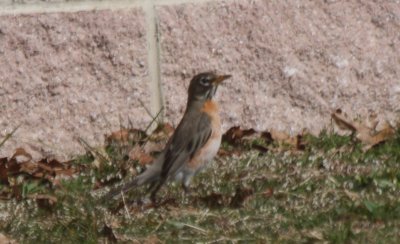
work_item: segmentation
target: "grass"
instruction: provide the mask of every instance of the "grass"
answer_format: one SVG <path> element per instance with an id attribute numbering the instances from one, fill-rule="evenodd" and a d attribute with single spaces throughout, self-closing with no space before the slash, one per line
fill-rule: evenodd
<path id="1" fill-rule="evenodd" d="M 396 243 L 400 236 L 400 130 L 392 140 L 375 147 L 364 153 L 360 144 L 348 137 L 324 132 L 318 137 L 309 136 L 305 138 L 305 151 L 283 150 L 274 147 L 266 153 L 247 150 L 238 155 L 219 158 L 209 168 L 194 179 L 192 196 L 184 196 L 179 185 L 174 183 L 162 188 L 159 197 L 161 204 L 156 208 L 146 203 L 141 205 L 134 201 L 142 195 L 144 189 L 137 189 L 124 196 L 124 202 L 121 198 L 108 202 L 103 202 L 100 196 L 106 192 L 104 185 L 119 182 L 119 178 L 130 174 L 127 165 L 137 169 L 141 168 L 112 148 L 107 148 L 107 160 L 94 167 L 96 158 L 89 154 L 77 157 L 72 163 L 83 166 L 79 174 L 67 179 L 61 179 L 59 186 L 51 187 L 40 181 L 28 181 L 21 185 L 22 199 L 0 200 L 0 232 L 20 241 L 28 243 L 60 243 L 137 242 L 177 242 L 194 241 L 199 242 L 304 243 L 320 242 L 337 243 Z M 57 202 L 39 201 L 28 197 L 38 193 L 57 197 Z"/>

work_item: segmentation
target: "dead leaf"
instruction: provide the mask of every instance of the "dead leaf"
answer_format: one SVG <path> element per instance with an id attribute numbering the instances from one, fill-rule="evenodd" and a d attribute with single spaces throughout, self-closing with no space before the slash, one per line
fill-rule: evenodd
<path id="1" fill-rule="evenodd" d="M 367 140 L 368 145 L 364 146 L 363 150 L 365 151 L 376 145 L 381 143 L 387 140 L 393 136 L 394 136 L 396 130 L 387 123 L 386 127 L 376 133 Z"/>
<path id="2" fill-rule="evenodd" d="M 129 130 L 127 129 L 123 129 L 112 133 L 111 135 L 107 137 L 107 140 L 110 141 L 127 142 L 128 140 L 129 134 Z"/>
<path id="3" fill-rule="evenodd" d="M 65 168 L 67 169 L 58 170 L 55 172 L 56 174 L 57 175 L 72 176 L 77 172 L 79 172 L 76 169 L 72 168 Z"/>
<path id="4" fill-rule="evenodd" d="M 377 124 L 377 122 L 372 123 L 373 129 L 359 122 L 355 121 L 351 121 L 347 116 L 343 114 L 341 110 L 338 110 L 332 113 L 332 117 L 336 123 L 340 128 L 350 130 L 354 133 L 357 139 L 364 144 L 363 150 L 366 151 L 372 147 L 380 143 L 385 141 L 390 138 L 395 134 L 395 128 L 391 127 L 389 123 L 385 122 L 385 127 L 379 131 L 375 131 Z"/>
<path id="5" fill-rule="evenodd" d="M 291 136 L 288 134 L 284 132 L 275 130 L 271 130 L 268 135 L 268 132 L 263 132 L 262 136 L 263 136 L 269 139 L 270 138 L 277 143 L 282 146 L 283 145 L 289 145 L 294 147 L 295 149 L 300 150 L 304 150 L 305 148 L 305 143 L 303 139 L 304 138 L 304 134 L 306 134 L 306 131 L 303 131 L 299 134 L 295 136 Z"/>
<path id="6" fill-rule="evenodd" d="M 221 157 L 227 157 L 235 155 L 238 156 L 241 154 L 240 150 L 236 149 L 238 148 L 232 148 L 234 149 L 230 150 L 229 151 L 221 147 L 220 148 L 218 151 L 218 156 Z"/>
<path id="7" fill-rule="evenodd" d="M 142 130 L 136 129 L 132 128 L 134 129 L 122 129 L 118 131 L 112 132 L 111 135 L 106 137 L 106 144 L 109 145 L 113 143 L 126 144 L 128 144 L 128 142 L 134 142 L 138 143 L 142 141 L 147 137 L 146 133 Z"/>
<path id="8" fill-rule="evenodd" d="M 28 174 L 33 175 L 36 171 L 37 173 L 38 168 L 38 164 L 36 163 L 30 162 L 27 162 L 20 164 L 20 169 L 18 173 L 20 172 L 24 172 Z"/>
<path id="9" fill-rule="evenodd" d="M 271 137 L 273 140 L 274 141 L 280 144 L 285 143 L 283 144 L 293 145 L 297 145 L 297 141 L 295 137 L 292 137 L 288 134 L 284 132 L 275 130 L 271 130 L 270 133 L 271 133 Z"/>
<path id="10" fill-rule="evenodd" d="M 46 159 L 45 162 L 46 164 L 52 168 L 53 168 L 54 171 L 61 170 L 59 169 L 64 169 L 66 166 L 67 165 L 66 162 L 62 163 L 59 161 L 55 159 Z"/>
<path id="11" fill-rule="evenodd" d="M 271 133 L 267 131 L 263 131 L 265 132 L 262 132 L 260 136 L 262 137 L 260 138 L 263 138 L 267 144 L 268 144 L 272 143 L 274 139 L 272 137 Z"/>
<path id="12" fill-rule="evenodd" d="M 252 135 L 256 133 L 257 132 L 253 129 L 241 129 L 240 126 L 235 126 L 231 128 L 223 135 L 222 140 L 232 145 L 237 145 L 241 143 L 241 141 L 244 137 Z"/>
<path id="13" fill-rule="evenodd" d="M 162 141 L 156 142 L 157 141 L 152 141 L 148 140 L 142 147 L 143 151 L 148 154 L 151 155 L 158 152 L 161 152 L 164 148 L 166 144 L 166 141 Z"/>
<path id="14" fill-rule="evenodd" d="M 7 165 L 6 165 L 8 160 L 6 159 L 8 158 L 0 158 L 0 183 L 8 184 L 8 174 Z"/>
<path id="15" fill-rule="evenodd" d="M 274 192 L 273 188 L 267 188 L 262 194 L 263 196 L 268 197 L 272 197 L 274 193 Z"/>
<path id="16" fill-rule="evenodd" d="M 344 114 L 343 114 L 341 109 L 338 109 L 333 113 L 331 115 L 332 118 L 340 129 L 347 130 L 355 131 L 358 129 L 345 117 L 348 117 Z"/>
<path id="17" fill-rule="evenodd" d="M 55 178 L 59 175 L 73 175 L 76 171 L 69 162 L 61 162 L 57 160 L 53 159 L 42 159 L 37 162 L 33 162 L 30 154 L 26 152 L 23 148 L 18 148 L 10 159 L 4 158 L 0 158 L 0 182 L 5 183 L 10 185 L 9 180 L 19 176 L 23 176 L 23 181 L 28 181 L 34 179 L 43 179 L 47 182 L 51 183 L 53 186 L 59 184 L 59 180 Z M 20 184 L 14 184 L 11 189 L 14 197 L 18 199 L 22 199 Z"/>
<path id="18" fill-rule="evenodd" d="M 254 190 L 251 188 L 245 188 L 241 186 L 237 186 L 235 194 L 232 198 L 230 204 L 231 207 L 236 208 L 242 207 L 245 202 L 248 198 L 254 194 Z"/>
<path id="19" fill-rule="evenodd" d="M 169 139 L 172 135 L 175 129 L 173 128 L 171 124 L 167 123 L 161 123 L 163 124 L 159 124 L 155 130 L 149 136 L 149 140 L 152 141 L 165 141 Z"/>
<path id="20" fill-rule="evenodd" d="M 261 134 L 253 129 L 241 129 L 240 126 L 234 126 L 227 131 L 222 137 L 222 141 L 235 147 L 229 152 L 225 150 L 225 156 L 232 155 L 232 154 L 239 155 L 243 150 L 244 147 L 246 149 L 251 148 L 257 150 L 263 154 L 269 150 L 265 142 L 264 138 L 262 138 Z M 222 151 L 218 154 L 223 155 L 224 151 Z"/>
<path id="21" fill-rule="evenodd" d="M 268 152 L 270 149 L 269 145 L 273 142 L 276 142 L 279 146 L 288 145 L 298 150 L 304 150 L 305 146 L 303 138 L 305 131 L 295 136 L 291 136 L 285 132 L 274 130 L 268 131 L 258 132 L 253 129 L 249 129 L 243 130 L 238 125 L 229 129 L 223 136 L 222 140 L 227 143 L 236 147 L 239 146 L 245 145 L 245 148 L 251 148 L 257 150 L 262 153 Z"/>
<path id="22" fill-rule="evenodd" d="M 275 130 L 272 130 L 270 131 L 271 137 L 274 141 L 281 142 L 283 142 L 291 139 L 290 135 L 284 132 Z"/>
<path id="23" fill-rule="evenodd" d="M 45 162 L 39 161 L 37 164 L 40 169 L 48 172 L 49 173 L 53 173 L 54 171 L 52 167 L 48 166 Z"/>
<path id="24" fill-rule="evenodd" d="M 132 148 L 132 149 L 129 153 L 129 158 L 133 160 L 137 160 L 139 163 L 139 164 L 143 166 L 149 164 L 153 161 L 153 156 L 152 158 L 149 154 L 145 153 L 141 147 L 142 146 L 137 145 Z"/>
<path id="25" fill-rule="evenodd" d="M 11 158 L 7 163 L 7 167 L 8 175 L 11 176 L 9 175 L 14 175 L 20 173 L 21 165 L 22 164 L 17 163 L 17 161 L 13 158 Z"/>
<path id="26" fill-rule="evenodd" d="M 32 160 L 32 156 L 28 153 L 27 153 L 25 149 L 21 148 L 17 148 L 15 151 L 15 152 L 11 158 L 16 160 L 18 164 L 19 163 L 22 163 L 27 162 Z"/>

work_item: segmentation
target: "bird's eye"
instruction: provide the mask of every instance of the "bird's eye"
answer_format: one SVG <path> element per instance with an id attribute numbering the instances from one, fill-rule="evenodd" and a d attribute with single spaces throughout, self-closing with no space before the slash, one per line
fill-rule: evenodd
<path id="1" fill-rule="evenodd" d="M 204 86 L 210 86 L 211 84 L 210 79 L 208 77 L 204 77 L 200 79 L 200 84 Z"/>

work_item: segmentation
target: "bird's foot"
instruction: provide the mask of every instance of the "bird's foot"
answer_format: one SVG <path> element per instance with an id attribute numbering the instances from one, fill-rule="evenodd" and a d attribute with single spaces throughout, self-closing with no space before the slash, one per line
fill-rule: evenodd
<path id="1" fill-rule="evenodd" d="M 184 184 L 182 184 L 183 192 L 183 196 L 182 196 L 184 203 L 188 203 L 190 198 L 191 198 L 192 194 L 191 188 L 188 186 Z"/>

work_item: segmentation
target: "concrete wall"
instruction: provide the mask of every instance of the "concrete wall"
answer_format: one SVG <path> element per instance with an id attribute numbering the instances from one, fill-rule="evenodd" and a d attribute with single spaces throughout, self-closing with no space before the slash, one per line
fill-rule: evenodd
<path id="1" fill-rule="evenodd" d="M 316 133 L 330 124 L 330 112 L 339 107 L 351 116 L 367 117 L 373 113 L 392 122 L 397 119 L 400 111 L 400 0 L 307 1 L 227 0 L 114 0 L 92 1 L 68 0 L 0 0 L 0 139 L 17 126 L 22 125 L 13 137 L 0 150 L 0 156 L 9 156 L 16 147 L 23 146 L 37 157 L 51 155 L 66 157 L 83 151 L 76 139 L 81 137 L 93 145 L 101 145 L 105 134 L 131 122 L 138 128 L 143 128 L 152 120 L 146 109 L 154 115 L 165 105 L 165 119 L 175 125 L 181 117 L 186 99 L 186 89 L 191 76 L 198 72 L 209 70 L 232 74 L 233 78 L 219 89 L 217 99 L 221 104 L 224 130 L 235 124 L 258 129 L 277 129 L 295 133 L 305 128 Z"/>

